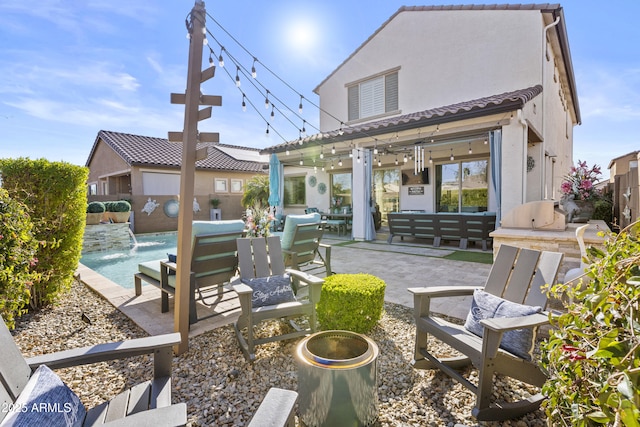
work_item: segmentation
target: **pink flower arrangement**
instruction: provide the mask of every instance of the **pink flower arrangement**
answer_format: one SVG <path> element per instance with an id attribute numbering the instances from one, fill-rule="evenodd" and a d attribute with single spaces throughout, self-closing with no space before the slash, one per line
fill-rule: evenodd
<path id="1" fill-rule="evenodd" d="M 594 185 L 600 181 L 601 170 L 599 166 L 595 165 L 589 169 L 586 162 L 578 160 L 577 166 L 572 166 L 569 173 L 561 185 L 561 190 L 565 195 L 569 196 L 573 195 L 574 200 L 587 200 L 596 198 L 601 195 Z"/>

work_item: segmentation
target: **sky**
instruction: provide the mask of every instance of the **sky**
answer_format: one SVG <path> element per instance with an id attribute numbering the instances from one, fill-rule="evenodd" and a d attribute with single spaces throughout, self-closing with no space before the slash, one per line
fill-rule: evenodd
<path id="1" fill-rule="evenodd" d="M 30 157 L 85 165 L 99 130 L 104 130 L 167 138 L 167 132 L 183 129 L 184 106 L 169 104 L 170 93 L 185 93 L 189 45 L 185 20 L 194 5 L 194 0 L 50 0 L 34 3 L 17 0 L 2 0 L 0 7 L 0 158 Z M 221 143 L 263 148 L 298 138 L 302 126 L 308 135 L 318 131 L 318 99 L 312 90 L 403 5 L 466 4 L 470 2 L 409 3 L 393 0 L 272 0 L 268 2 L 249 0 L 242 2 L 206 2 L 208 41 L 216 59 L 224 45 L 225 68 L 216 67 L 216 76 L 202 85 L 203 94 L 223 96 L 222 107 L 214 107 L 212 118 L 199 123 L 200 131 L 219 132 Z M 640 24 L 640 2 L 636 0 L 568 0 L 561 3 L 564 10 L 583 124 L 574 128 L 574 159 L 600 165 L 606 177 L 608 163 L 614 158 L 640 149 Z M 270 119 L 271 109 L 264 108 L 264 90 L 269 90 L 275 117 Z M 253 87 L 249 73 L 255 57 L 257 76 Z M 209 47 L 203 52 L 203 69 L 208 65 Z M 246 94 L 247 111 L 242 111 L 242 93 Z M 297 112 L 302 94 L 303 114 Z M 235 85 L 236 73 L 242 82 L 239 88 Z M 272 124 L 266 137 L 267 120 Z"/>

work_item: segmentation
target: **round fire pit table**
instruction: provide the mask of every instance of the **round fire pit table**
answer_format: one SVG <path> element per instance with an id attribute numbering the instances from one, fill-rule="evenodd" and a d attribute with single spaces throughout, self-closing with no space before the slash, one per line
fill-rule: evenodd
<path id="1" fill-rule="evenodd" d="M 365 426 L 373 424 L 378 417 L 377 370 L 378 346 L 374 341 L 364 335 L 349 331 L 331 330 L 315 333 L 301 340 L 297 346 L 295 354 L 298 370 L 299 415 L 303 424 L 310 427 L 323 426 Z"/>

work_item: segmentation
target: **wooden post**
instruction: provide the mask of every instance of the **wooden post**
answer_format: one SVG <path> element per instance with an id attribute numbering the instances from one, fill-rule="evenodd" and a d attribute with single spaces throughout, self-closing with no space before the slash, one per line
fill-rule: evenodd
<path id="1" fill-rule="evenodd" d="M 174 322 L 174 331 L 181 333 L 181 342 L 174 350 L 176 354 L 180 354 L 188 350 L 189 318 L 191 239 L 193 215 L 192 201 L 194 196 L 195 167 L 197 146 L 200 94 L 201 72 L 203 50 L 205 11 L 203 1 L 197 0 L 191 14 L 190 44 L 185 104 L 185 110 L 181 167 L 179 216 L 178 227 L 176 288 L 175 295 Z"/>

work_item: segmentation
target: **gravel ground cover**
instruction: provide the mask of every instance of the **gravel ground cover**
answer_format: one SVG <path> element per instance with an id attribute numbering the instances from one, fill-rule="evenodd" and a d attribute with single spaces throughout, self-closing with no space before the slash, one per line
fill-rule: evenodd
<path id="1" fill-rule="evenodd" d="M 226 326 L 191 339 L 189 351 L 173 360 L 173 402 L 187 402 L 189 423 L 193 426 L 245 426 L 271 386 L 297 390 L 297 368 L 292 354 L 295 348 L 296 341 L 272 343 L 258 347 L 257 360 L 252 364 L 245 361 L 238 347 L 232 327 Z M 479 423 L 469 415 L 475 401 L 472 393 L 440 372 L 416 370 L 411 367 L 415 331 L 411 308 L 385 302 L 385 313 L 382 320 L 369 335 L 381 348 L 378 363 L 379 387 L 379 426 L 453 426 L 460 424 L 471 426 L 546 426 L 546 420 L 543 411 L 536 411 L 521 419 L 497 423 Z M 56 306 L 21 318 L 13 332 L 15 340 L 25 356 L 29 356 L 77 347 L 144 336 L 144 332 L 118 310 L 80 283 L 76 283 L 69 294 L 65 295 Z M 141 356 L 135 358 L 59 370 L 58 374 L 78 394 L 85 405 L 90 407 L 110 398 L 125 388 L 152 377 L 151 357 Z M 499 394 L 519 396 L 538 391 L 515 381 L 497 378 Z M 281 327 L 279 322 L 265 324 L 262 333 Z M 474 369 L 466 373 L 474 381 Z M 83 313 L 90 319 L 90 323 L 83 320 Z"/>

